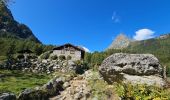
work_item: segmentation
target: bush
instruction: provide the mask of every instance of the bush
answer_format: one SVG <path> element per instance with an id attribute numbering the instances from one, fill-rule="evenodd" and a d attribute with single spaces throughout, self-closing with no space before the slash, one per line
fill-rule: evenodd
<path id="1" fill-rule="evenodd" d="M 81 66 L 82 65 L 82 61 L 81 60 L 77 60 L 73 62 L 78 66 Z"/>
<path id="2" fill-rule="evenodd" d="M 21 55 L 17 55 L 17 58 L 20 59 L 24 59 L 24 55 L 20 54 Z"/>
<path id="3" fill-rule="evenodd" d="M 64 55 L 60 55 L 59 58 L 61 61 L 66 60 L 66 57 Z"/>
<path id="4" fill-rule="evenodd" d="M 67 60 L 71 60 L 72 58 L 69 54 L 67 57 Z"/>
<path id="5" fill-rule="evenodd" d="M 28 59 L 36 59 L 37 57 L 37 56 L 33 54 L 29 56 L 28 55 Z"/>
<path id="6" fill-rule="evenodd" d="M 42 59 L 48 59 L 50 55 L 50 52 L 46 52 L 40 55 L 41 60 Z"/>
<path id="7" fill-rule="evenodd" d="M 129 83 L 130 84 L 118 84 L 114 86 L 116 86 L 116 90 L 119 96 L 124 100 L 170 100 L 170 98 L 169 93 L 170 93 L 167 89 L 161 88 L 157 88 L 159 87 L 154 86 L 140 85 L 142 84 L 137 85 L 133 85 Z"/>
<path id="8" fill-rule="evenodd" d="M 56 55 L 52 56 L 51 57 L 52 60 L 57 60 L 58 58 L 58 56 Z"/>
<path id="9" fill-rule="evenodd" d="M 74 63 L 76 66 L 76 73 L 79 74 L 83 74 L 87 69 L 88 71 L 89 67 L 87 63 L 80 60 L 76 60 L 78 61 L 74 61 Z"/>

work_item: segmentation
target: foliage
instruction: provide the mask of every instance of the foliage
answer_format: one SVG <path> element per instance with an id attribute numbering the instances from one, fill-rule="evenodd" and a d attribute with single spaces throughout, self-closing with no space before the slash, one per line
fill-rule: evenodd
<path id="1" fill-rule="evenodd" d="M 75 68 L 76 72 L 75 70 L 76 74 L 83 74 L 87 69 L 88 71 L 89 67 L 87 63 L 81 60 L 78 60 L 74 61 L 75 66 L 76 64 L 76 70 Z"/>
<path id="2" fill-rule="evenodd" d="M 66 57 L 64 55 L 60 55 L 59 58 L 61 61 L 66 60 Z"/>
<path id="3" fill-rule="evenodd" d="M 41 44 L 37 43 L 33 41 L 25 40 L 21 39 L 9 38 L 0 38 L 0 49 L 1 53 L 0 51 L 0 56 L 4 56 L 2 57 L 4 58 L 8 56 L 5 54 L 9 54 L 10 47 L 11 49 L 12 51 L 12 53 L 17 54 L 17 52 L 21 50 L 28 49 L 32 51 L 37 55 L 43 54 L 42 53 L 47 51 L 52 50 L 52 48 L 55 46 L 49 45 L 48 46 Z M 11 48 L 11 45 L 13 47 Z"/>
<path id="4" fill-rule="evenodd" d="M 95 52 L 93 53 L 86 53 L 85 56 L 84 60 L 87 64 L 88 62 L 88 66 L 93 69 L 96 70 L 98 69 L 98 67 L 106 57 L 107 56 L 103 53 L 105 52 Z M 96 66 L 95 68 L 93 67 Z"/>
<path id="5" fill-rule="evenodd" d="M 52 56 L 51 57 L 52 60 L 57 60 L 58 58 L 58 56 L 56 55 Z"/>
<path id="6" fill-rule="evenodd" d="M 169 92 L 170 94 L 170 90 L 161 88 L 154 86 L 150 86 L 138 84 L 139 85 L 133 85 L 129 83 L 130 84 L 113 84 L 117 87 L 115 87 L 118 94 L 123 100 L 168 100 L 170 99 Z"/>
<path id="7" fill-rule="evenodd" d="M 150 86 L 142 84 L 133 85 L 129 83 L 115 83 L 110 85 L 105 82 L 104 80 L 98 78 L 100 77 L 98 72 L 94 71 L 93 70 L 93 74 L 88 80 L 88 84 L 92 91 L 92 96 L 98 99 L 99 100 L 119 100 L 121 97 L 121 100 L 170 100 L 170 95 L 169 97 L 170 91 L 170 89 L 168 88 L 158 87 L 154 86 Z"/>
<path id="8" fill-rule="evenodd" d="M 14 52 L 15 48 L 15 46 L 16 45 L 12 44 L 8 46 L 10 47 L 7 49 L 6 56 L 8 60 L 13 59 Z"/>
<path id="9" fill-rule="evenodd" d="M 48 59 L 50 56 L 51 52 L 49 51 L 46 52 L 40 55 L 40 58 L 43 59 Z"/>
<path id="10" fill-rule="evenodd" d="M 67 57 L 67 60 L 71 60 L 72 58 L 69 54 Z"/>

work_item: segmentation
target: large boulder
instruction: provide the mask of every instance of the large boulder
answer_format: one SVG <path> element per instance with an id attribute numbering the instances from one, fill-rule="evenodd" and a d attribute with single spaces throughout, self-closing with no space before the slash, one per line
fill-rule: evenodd
<path id="1" fill-rule="evenodd" d="M 48 97 L 50 96 L 48 96 L 46 91 L 44 90 L 37 89 L 39 90 L 31 89 L 26 89 L 20 93 L 18 99 L 19 100 L 48 100 Z"/>
<path id="2" fill-rule="evenodd" d="M 121 53 L 118 53 L 114 54 L 105 59 L 99 68 L 99 71 L 102 77 L 109 83 L 111 83 L 119 81 L 134 83 L 141 84 L 155 85 L 159 85 L 160 86 L 165 85 L 165 81 L 163 80 L 162 75 L 163 70 L 158 60 L 154 55 L 150 54 L 131 54 Z"/>
<path id="3" fill-rule="evenodd" d="M 16 100 L 16 95 L 12 93 L 4 93 L 0 94 L 0 100 Z"/>

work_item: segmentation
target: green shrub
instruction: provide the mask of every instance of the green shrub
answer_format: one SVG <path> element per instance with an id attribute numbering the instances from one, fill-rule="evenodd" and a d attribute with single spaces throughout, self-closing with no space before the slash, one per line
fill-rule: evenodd
<path id="1" fill-rule="evenodd" d="M 20 54 L 19 55 L 18 54 L 16 58 L 20 59 L 24 59 L 24 55 Z"/>
<path id="2" fill-rule="evenodd" d="M 170 100 L 170 95 L 169 97 L 170 91 L 167 89 L 161 88 L 154 86 L 140 85 L 142 84 L 138 85 L 133 85 L 129 83 L 130 84 L 118 84 L 114 86 L 116 86 L 116 90 L 119 96 L 124 100 Z"/>
<path id="3" fill-rule="evenodd" d="M 50 52 L 46 52 L 40 55 L 41 60 L 42 59 L 48 59 L 50 55 Z"/>
<path id="4" fill-rule="evenodd" d="M 36 59 L 37 57 L 37 56 L 33 54 L 27 57 L 30 59 Z"/>
<path id="5" fill-rule="evenodd" d="M 81 60 L 77 60 L 73 62 L 78 66 L 81 66 L 82 65 L 82 61 Z"/>
<path id="6" fill-rule="evenodd" d="M 51 57 L 52 60 L 57 60 L 58 58 L 58 56 L 56 55 L 52 56 Z"/>
<path id="7" fill-rule="evenodd" d="M 64 55 L 60 55 L 59 58 L 61 61 L 66 60 L 66 57 Z"/>
<path id="8" fill-rule="evenodd" d="M 72 58 L 69 54 L 67 57 L 67 60 L 71 60 Z"/>

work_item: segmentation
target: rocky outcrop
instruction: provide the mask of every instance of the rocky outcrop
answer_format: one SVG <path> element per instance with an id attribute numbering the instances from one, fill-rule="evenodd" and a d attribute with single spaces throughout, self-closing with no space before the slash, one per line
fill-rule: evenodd
<path id="1" fill-rule="evenodd" d="M 126 36 L 123 34 L 119 34 L 116 38 L 107 49 L 107 50 L 110 49 L 121 49 L 125 48 L 129 46 L 131 40 Z"/>
<path id="2" fill-rule="evenodd" d="M 126 83 L 126 82 L 137 83 L 142 83 L 150 85 L 154 85 L 163 86 L 165 85 L 165 82 L 162 77 L 162 72 L 163 70 L 157 58 L 151 54 L 130 54 L 120 53 L 116 53 L 105 59 L 99 68 L 99 71 L 101 75 L 108 83 L 112 83 L 116 81 L 122 81 Z"/>
<path id="3" fill-rule="evenodd" d="M 168 39 L 166 38 L 170 37 L 170 34 L 165 34 L 164 35 L 160 35 L 160 36 L 156 38 L 158 39 Z"/>
<path id="4" fill-rule="evenodd" d="M 48 96 L 46 91 L 41 90 L 27 89 L 22 92 L 21 93 L 19 96 L 18 100 L 48 100 Z"/>
<path id="5" fill-rule="evenodd" d="M 91 76 L 92 78 L 93 73 L 91 71 L 87 71 L 83 74 L 78 76 L 71 80 L 64 83 L 63 85 L 64 91 L 62 91 L 61 90 L 60 95 L 55 96 L 49 99 L 52 100 L 92 100 L 91 94 L 92 96 L 91 90 L 89 86 L 87 78 L 88 80 Z"/>
<path id="6" fill-rule="evenodd" d="M 4 93 L 0 94 L 0 100 L 16 100 L 16 96 L 12 93 Z"/>

